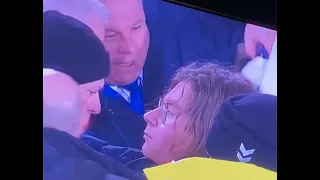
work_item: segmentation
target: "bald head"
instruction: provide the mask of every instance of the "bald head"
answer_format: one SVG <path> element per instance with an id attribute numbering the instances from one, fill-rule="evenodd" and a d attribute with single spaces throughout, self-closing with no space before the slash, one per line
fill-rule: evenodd
<path id="1" fill-rule="evenodd" d="M 101 41 L 104 39 L 105 34 L 104 27 L 104 23 L 106 23 L 108 19 L 108 14 L 106 9 L 102 3 L 101 3 L 97 0 L 43 0 L 43 11 L 54 10 L 58 11 L 63 14 L 69 16 L 70 16 L 82 22 L 92 29 L 97 36 L 98 36 Z"/>
<path id="2" fill-rule="evenodd" d="M 67 132 L 72 135 L 78 137 L 80 134 L 79 130 L 80 128 L 80 122 L 82 106 L 79 96 L 77 85 L 78 85 L 72 78 L 65 74 L 51 70 L 44 71 L 43 80 L 43 127 L 49 127 L 54 128 L 59 130 Z"/>

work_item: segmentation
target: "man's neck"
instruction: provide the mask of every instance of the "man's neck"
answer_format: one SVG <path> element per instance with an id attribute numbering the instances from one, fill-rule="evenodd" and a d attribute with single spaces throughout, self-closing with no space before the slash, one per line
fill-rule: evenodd
<path id="1" fill-rule="evenodd" d="M 143 85 L 143 70 L 137 78 L 140 78 L 140 82 L 138 82 L 139 85 Z M 119 84 L 118 86 L 115 82 L 115 84 L 110 85 L 111 87 L 116 88 L 119 86 Z M 109 83 L 106 77 L 105 82 L 107 84 L 111 83 L 110 82 Z M 126 85 L 125 83 L 124 85 Z"/>

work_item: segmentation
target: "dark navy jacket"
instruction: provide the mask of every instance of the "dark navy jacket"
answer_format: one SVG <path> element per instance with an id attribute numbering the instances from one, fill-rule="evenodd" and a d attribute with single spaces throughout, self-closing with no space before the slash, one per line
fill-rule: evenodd
<path id="1" fill-rule="evenodd" d="M 244 23 L 241 23 L 206 13 L 175 5 L 158 0 L 148 0 L 144 2 L 145 13 L 150 34 L 150 44 L 146 63 L 143 70 L 144 75 L 143 80 L 143 94 L 145 102 L 145 110 L 149 110 L 153 108 L 157 105 L 157 98 L 159 98 L 168 84 L 175 71 L 182 66 L 198 59 L 218 60 L 221 65 L 231 65 L 236 54 L 237 43 L 243 43 Z M 113 145 L 126 147 L 141 148 L 143 144 L 143 134 L 146 124 L 141 116 L 130 110 L 124 100 L 120 98 L 116 99 L 108 97 L 101 93 L 100 99 L 102 106 L 101 114 L 92 116 L 91 124 L 88 130 L 92 135 Z"/>
<path id="2" fill-rule="evenodd" d="M 108 179 L 107 176 L 110 175 L 121 177 L 128 179 L 144 179 L 144 175 L 135 173 L 127 168 L 126 166 L 121 164 L 112 158 L 103 155 L 93 150 L 88 146 L 84 144 L 78 139 L 64 132 L 55 129 L 49 128 L 43 128 L 43 176 L 45 180 L 61 180 L 65 179 L 72 180 L 97 180 Z"/>
<path id="3" fill-rule="evenodd" d="M 139 149 L 132 148 L 128 147 L 124 147 L 116 146 L 112 145 L 107 142 L 102 140 L 86 134 L 87 135 L 83 135 L 82 140 L 89 143 L 87 145 L 91 146 L 94 149 L 104 155 L 115 159 L 125 165 L 130 169 L 136 172 L 143 172 L 143 169 L 155 166 L 156 165 L 154 162 L 143 156 L 142 151 Z"/>

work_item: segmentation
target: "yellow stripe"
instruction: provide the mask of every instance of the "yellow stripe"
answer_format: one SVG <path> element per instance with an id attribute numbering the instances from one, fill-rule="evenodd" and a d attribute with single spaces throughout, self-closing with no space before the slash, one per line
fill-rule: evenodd
<path id="1" fill-rule="evenodd" d="M 277 180 L 277 173 L 254 165 L 245 163 L 238 162 L 234 162 L 219 160 L 203 158 L 188 158 L 180 161 L 145 169 L 144 171 L 148 179 L 149 180 L 213 180 Z"/>

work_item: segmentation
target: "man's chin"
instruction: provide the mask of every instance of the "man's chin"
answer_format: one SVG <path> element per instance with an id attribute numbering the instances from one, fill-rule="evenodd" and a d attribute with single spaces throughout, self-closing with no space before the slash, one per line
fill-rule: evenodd
<path id="1" fill-rule="evenodd" d="M 108 78 L 104 81 L 108 84 L 111 85 L 125 85 L 129 84 L 133 82 L 137 79 L 139 75 L 135 76 L 131 76 L 127 75 L 129 76 L 118 78 L 120 77 L 114 78 Z"/>
<path id="2" fill-rule="evenodd" d="M 81 131 L 85 132 L 86 131 L 90 121 L 91 113 L 89 113 L 84 115 L 83 115 L 80 121 L 80 127 Z"/>

